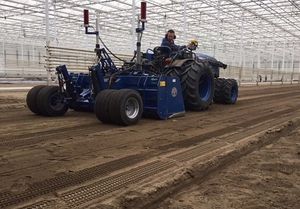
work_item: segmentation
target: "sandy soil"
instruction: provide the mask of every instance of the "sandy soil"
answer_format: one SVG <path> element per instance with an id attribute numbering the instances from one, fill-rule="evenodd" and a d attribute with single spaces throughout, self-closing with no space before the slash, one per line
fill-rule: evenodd
<path id="1" fill-rule="evenodd" d="M 53 204 L 62 209 L 67 205 L 66 194 L 76 189 L 84 191 L 85 186 L 104 180 L 109 177 L 114 178 L 118 174 L 147 163 L 149 159 L 156 158 L 164 154 L 190 148 L 200 143 L 205 143 L 208 149 L 225 145 L 221 140 L 215 145 L 210 147 L 210 143 L 216 139 L 226 139 L 229 144 L 235 139 L 246 137 L 257 132 L 265 130 L 289 119 L 300 115 L 300 90 L 298 85 L 290 86 L 259 87 L 241 87 L 239 102 L 235 105 L 219 105 L 215 104 L 206 112 L 187 112 L 185 117 L 164 121 L 148 119 L 142 119 L 138 125 L 129 127 L 123 127 L 101 124 L 92 113 L 69 111 L 64 117 L 52 118 L 43 117 L 34 115 L 25 108 L 25 98 L 26 92 L 0 92 L 0 148 L 0 176 L 1 180 L 0 193 L 0 208 L 16 208 L 39 201 L 46 201 L 44 208 L 54 208 Z M 74 204 L 79 207 L 91 201 L 90 197 L 79 201 L 74 200 Z M 244 169 L 250 174 L 257 171 L 249 163 L 244 165 Z M 108 192 L 94 196 L 103 200 L 112 196 Z M 126 190 L 129 184 L 124 187 L 118 188 L 110 192 Z M 252 193 L 253 198 L 260 194 Z M 172 202 L 168 206 L 173 207 Z M 67 208 L 73 208 L 70 204 Z M 250 181 L 253 177 L 249 175 Z M 211 184 L 206 186 L 212 188 Z"/>
<path id="2" fill-rule="evenodd" d="M 168 198 L 156 208 L 163 209 L 216 209 L 231 208 L 238 209 L 242 208 L 247 209 L 293 209 L 300 208 L 300 127 L 292 132 L 286 137 L 282 137 L 276 142 L 237 160 L 236 162 L 225 169 L 215 173 L 208 178 L 203 179 L 199 182 L 195 181 L 192 186 L 182 189 L 179 193 Z"/>

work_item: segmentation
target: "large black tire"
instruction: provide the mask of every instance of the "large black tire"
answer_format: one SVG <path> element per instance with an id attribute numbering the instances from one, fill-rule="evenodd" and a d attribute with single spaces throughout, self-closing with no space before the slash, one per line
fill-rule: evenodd
<path id="1" fill-rule="evenodd" d="M 109 89 L 105 89 L 107 90 L 102 90 L 102 91 L 98 93 L 95 100 L 94 111 L 98 120 L 99 120 L 104 123 L 111 123 L 112 121 L 109 112 L 110 103 L 112 102 L 112 96 L 116 91 L 117 90 Z"/>
<path id="2" fill-rule="evenodd" d="M 223 97 L 224 93 L 223 91 L 224 83 L 226 79 L 224 78 L 216 78 L 215 81 L 215 89 L 213 101 L 216 103 L 223 103 L 224 98 Z"/>
<path id="3" fill-rule="evenodd" d="M 68 110 L 68 106 L 65 101 L 64 96 L 60 93 L 59 88 L 59 86 L 47 86 L 43 88 L 42 88 L 38 94 L 37 99 L 37 103 L 42 115 L 47 116 L 60 116 L 64 115 L 67 111 Z"/>
<path id="4" fill-rule="evenodd" d="M 216 83 L 214 97 L 214 101 L 215 103 L 226 104 L 235 104 L 237 100 L 238 96 L 238 84 L 236 80 L 235 79 L 231 79 L 217 78 L 215 82 Z"/>
<path id="5" fill-rule="evenodd" d="M 188 60 L 184 62 L 181 66 L 182 67 L 172 67 L 168 69 L 170 70 L 167 70 L 166 75 L 171 76 L 176 76 L 180 78 L 181 80 L 182 75 L 184 75 L 194 62 L 194 60 Z"/>
<path id="6" fill-rule="evenodd" d="M 186 109 L 198 111 L 204 110 L 208 109 L 209 105 L 213 102 L 214 85 L 215 87 L 214 81 L 214 77 L 212 71 L 208 63 L 197 62 L 193 60 L 189 60 L 182 65 L 181 68 L 176 68 L 170 69 L 167 75 L 179 77 L 181 81 L 181 85 Z"/>
<path id="7" fill-rule="evenodd" d="M 179 77 L 181 81 L 181 84 L 184 100 L 185 105 L 187 109 L 199 111 L 208 109 L 209 105 L 212 103 L 214 90 L 214 77 L 211 69 L 208 64 L 192 61 L 184 65 L 180 68 L 181 73 Z M 179 75 L 178 70 L 174 70 L 170 75 Z"/>
<path id="8" fill-rule="evenodd" d="M 130 89 L 122 89 L 112 94 L 112 102 L 110 103 L 109 112 L 112 122 L 115 124 L 126 126 L 136 124 L 140 119 L 142 115 L 143 111 L 143 104 L 142 99 L 140 95 L 137 91 Z"/>
<path id="9" fill-rule="evenodd" d="M 26 102 L 27 106 L 30 110 L 32 112 L 39 115 L 40 113 L 41 115 L 41 112 L 39 108 L 38 107 L 37 100 L 37 96 L 41 89 L 45 87 L 47 85 L 37 85 L 39 86 L 35 86 L 32 88 L 30 90 L 27 94 L 26 98 Z"/>

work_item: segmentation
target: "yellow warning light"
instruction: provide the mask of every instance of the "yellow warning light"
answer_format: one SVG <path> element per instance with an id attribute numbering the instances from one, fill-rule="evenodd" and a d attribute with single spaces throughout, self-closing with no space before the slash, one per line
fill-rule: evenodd
<path id="1" fill-rule="evenodd" d="M 166 81 L 160 81 L 160 87 L 165 87 L 166 85 Z"/>

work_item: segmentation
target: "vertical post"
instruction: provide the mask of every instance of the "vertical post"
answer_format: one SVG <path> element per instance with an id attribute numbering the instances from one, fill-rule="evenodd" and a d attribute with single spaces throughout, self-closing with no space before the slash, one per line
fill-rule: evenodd
<path id="1" fill-rule="evenodd" d="M 24 37 L 21 44 L 21 63 L 22 73 L 22 77 L 24 77 Z"/>
<path id="2" fill-rule="evenodd" d="M 277 62 L 277 79 L 280 80 L 280 74 L 281 62 L 278 57 Z"/>
<path id="3" fill-rule="evenodd" d="M 132 31 L 132 43 L 131 47 L 133 52 L 135 49 L 136 38 L 135 34 L 135 30 L 136 26 L 135 28 L 136 24 L 135 26 L 136 22 L 135 24 L 136 12 L 136 7 L 135 0 L 132 0 L 132 16 L 131 23 L 132 29 L 131 27 Z"/>
<path id="4" fill-rule="evenodd" d="M 242 19 L 240 31 L 240 52 L 239 67 L 239 76 L 238 74 L 239 79 L 238 80 L 240 86 L 241 84 L 243 69 L 243 61 L 244 55 L 243 57 L 244 52 L 243 47 L 244 29 L 244 15 L 242 15 Z"/>
<path id="5" fill-rule="evenodd" d="M 30 60 L 32 60 L 30 59 L 30 51 L 28 47 L 28 50 L 27 50 L 27 61 L 28 61 L 27 66 L 30 66 Z M 29 47 L 29 46 L 28 46 Z"/>
<path id="6" fill-rule="evenodd" d="M 255 74 L 254 61 L 254 54 L 252 54 L 252 60 L 251 64 L 252 70 L 252 82 L 256 81 L 255 78 Z M 253 51 L 252 50 L 252 52 L 253 52 Z"/>
<path id="7" fill-rule="evenodd" d="M 267 69 L 267 60 L 265 57 L 264 62 L 264 70 L 265 74 L 262 79 L 266 82 L 267 79 L 264 78 L 268 75 L 266 75 Z"/>
<path id="8" fill-rule="evenodd" d="M 254 46 L 253 33 L 252 31 L 252 35 L 251 39 L 252 37 L 252 42 L 251 46 L 252 56 L 251 55 L 252 60 L 251 64 L 252 70 L 252 76 L 251 74 L 252 78 L 252 80 L 251 78 L 252 82 L 256 81 L 254 79 L 255 76 L 253 75 L 255 75 L 254 70 L 254 50 L 255 52 Z"/>
<path id="9" fill-rule="evenodd" d="M 258 86 L 258 81 L 259 83 L 261 76 L 260 78 L 261 74 L 260 76 L 261 61 L 261 38 L 262 40 L 261 32 L 262 30 L 261 29 L 259 30 L 258 45 L 257 60 L 257 84 Z M 261 19 L 260 21 L 260 26 L 261 24 Z"/>
<path id="10" fill-rule="evenodd" d="M 294 83 L 293 82 L 294 72 L 294 61 L 295 47 L 295 43 L 293 42 L 292 58 L 292 67 L 291 80 L 290 84 Z"/>
<path id="11" fill-rule="evenodd" d="M 140 70 L 142 70 L 141 61 L 141 55 L 140 57 L 141 49 L 141 41 L 140 43 L 141 33 L 139 32 L 137 32 L 137 36 L 136 49 L 136 54 L 137 52 L 136 59 L 137 69 Z M 139 18 L 140 20 L 139 14 L 137 17 L 138 21 L 137 24 L 137 28 L 140 28 L 140 23 Z"/>
<path id="12" fill-rule="evenodd" d="M 220 20 L 220 12 L 221 0 L 218 0 L 217 7 L 217 40 L 215 44 L 214 51 L 214 57 L 218 58 L 218 55 L 219 45 L 221 33 L 220 31 L 223 31 L 220 28 L 221 23 Z"/>
<path id="13" fill-rule="evenodd" d="M 56 40 L 56 46 L 58 46 L 58 37 L 57 39 L 58 34 L 57 23 L 57 19 L 56 15 L 57 17 L 56 6 L 56 1 L 54 1 L 52 0 L 53 9 L 54 17 L 54 25 L 53 23 L 54 27 L 54 40 Z"/>
<path id="14" fill-rule="evenodd" d="M 137 55 L 136 68 L 140 71 L 142 71 L 142 61 L 141 48 L 141 44 L 142 34 L 145 29 L 146 17 L 146 5 L 147 5 L 145 1 L 141 1 L 141 6 L 140 17 L 138 19 L 138 27 L 136 28 L 137 36 L 137 44 L 136 42 L 137 50 Z M 142 25 L 142 27 L 139 26 Z"/>
<path id="15" fill-rule="evenodd" d="M 187 24 L 186 11 L 187 5 L 186 0 L 184 0 L 184 28 L 183 26 L 184 34 L 184 41 L 186 44 L 187 40 L 187 31 L 186 33 L 187 29 Z"/>
<path id="16" fill-rule="evenodd" d="M 275 40 L 275 28 L 273 28 L 273 35 L 272 46 L 272 50 L 271 65 L 271 76 L 270 81 L 271 79 L 270 85 L 272 85 L 273 79 L 274 64 L 274 60 L 275 46 L 275 42 L 274 44 Z"/>
<path id="17" fill-rule="evenodd" d="M 298 66 L 299 70 L 298 75 L 298 84 L 300 84 L 300 58 L 298 61 Z"/>
<path id="18" fill-rule="evenodd" d="M 282 59 L 282 79 L 281 77 L 282 84 L 283 84 L 285 72 L 285 57 L 286 43 L 286 38 L 284 42 L 284 43 Z"/>
<path id="19" fill-rule="evenodd" d="M 6 55 L 5 44 L 6 36 L 3 40 L 2 47 L 3 45 L 3 67 L 4 75 L 6 78 Z"/>
<path id="20" fill-rule="evenodd" d="M 270 81 L 270 85 L 274 84 L 273 83 L 273 79 L 274 67 L 274 57 L 275 47 L 273 46 L 272 54 L 271 59 L 271 70 Z"/>
<path id="21" fill-rule="evenodd" d="M 45 30 L 46 34 L 46 63 L 47 79 L 47 85 L 51 84 L 50 83 L 51 77 L 50 71 L 49 54 L 50 56 L 49 51 L 50 40 L 49 29 L 49 0 L 45 0 L 45 18 L 46 32 Z"/>
<path id="22" fill-rule="evenodd" d="M 32 45 L 32 61 L 33 65 L 35 61 L 35 47 L 33 43 Z"/>
<path id="23" fill-rule="evenodd" d="M 96 48 L 100 48 L 99 41 L 99 11 L 96 11 Z"/>

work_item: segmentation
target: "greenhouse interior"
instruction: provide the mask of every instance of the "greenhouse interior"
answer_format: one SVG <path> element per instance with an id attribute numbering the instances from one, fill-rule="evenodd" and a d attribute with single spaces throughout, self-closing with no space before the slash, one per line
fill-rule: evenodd
<path id="1" fill-rule="evenodd" d="M 0 209 L 300 209 L 300 0 L 0 0 Z"/>
<path id="2" fill-rule="evenodd" d="M 147 20 L 142 39 L 142 51 L 159 46 L 165 34 L 170 28 L 176 32 L 176 44 L 185 45 L 191 40 L 197 40 L 199 45 L 196 51 L 212 56 L 228 65 L 228 69 L 220 72 L 225 76 L 231 76 L 242 82 L 255 82 L 260 79 L 288 81 L 299 80 L 300 64 L 300 18 L 299 12 L 300 2 L 295 0 L 203 0 L 199 1 L 189 0 L 148 0 L 147 5 Z M 105 45 L 115 54 L 130 60 L 136 49 L 137 36 L 135 31 L 138 22 L 140 6 L 139 1 L 133 0 L 89 0 L 85 1 L 71 0 L 5 0 L 0 3 L 1 16 L 0 41 L 0 75 L 5 78 L 18 77 L 44 77 L 59 64 L 69 64 L 71 69 L 86 71 L 89 65 L 93 64 L 93 51 L 95 47 L 95 37 L 84 33 L 83 10 L 88 8 L 90 15 L 90 24 L 94 26 L 98 15 L 99 32 L 100 37 Z M 78 56 L 70 60 L 68 54 L 57 59 L 53 54 L 59 54 L 63 52 L 58 48 L 77 49 L 76 53 L 68 52 Z"/>

